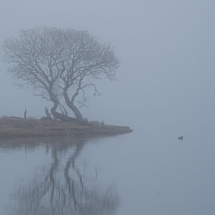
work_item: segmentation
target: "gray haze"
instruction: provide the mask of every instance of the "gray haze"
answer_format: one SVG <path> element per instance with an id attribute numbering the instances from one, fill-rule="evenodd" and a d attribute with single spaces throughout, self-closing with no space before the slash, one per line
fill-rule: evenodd
<path id="1" fill-rule="evenodd" d="M 82 109 L 83 115 L 91 119 L 103 120 L 108 123 L 117 124 L 127 124 L 134 128 L 140 120 L 143 127 L 152 128 L 161 127 L 166 130 L 175 129 L 181 134 L 188 130 L 207 130 L 213 126 L 215 104 L 213 99 L 214 91 L 214 65 L 215 47 L 214 41 L 215 35 L 214 25 L 215 15 L 214 11 L 215 1 L 166 1 L 124 1 L 117 0 L 101 1 L 92 0 L 88 1 L 81 0 L 77 1 L 26 1 L 1 1 L 0 14 L 0 27 L 1 31 L 0 44 L 7 38 L 11 36 L 16 37 L 18 30 L 31 28 L 40 25 L 68 28 L 73 28 L 77 30 L 87 30 L 94 35 L 100 38 L 101 42 L 109 42 L 114 46 L 117 54 L 122 61 L 117 75 L 118 81 L 111 83 L 104 81 L 99 82 L 98 89 L 102 96 L 96 98 L 92 96 L 88 109 Z M 1 90 L 0 96 L 1 100 L 1 115 L 23 115 L 24 108 L 28 108 L 28 116 L 44 116 L 44 108 L 48 103 L 38 98 L 32 97 L 32 91 L 17 89 L 13 86 L 11 78 L 6 75 L 7 64 L 0 63 L 1 78 L 0 82 Z"/>
<path id="2" fill-rule="evenodd" d="M 98 82 L 98 90 L 102 96 L 90 98 L 89 109 L 81 109 L 83 116 L 91 120 L 103 120 L 108 124 L 127 125 L 135 129 L 133 135 L 137 132 L 143 134 L 143 139 L 135 140 L 142 142 L 140 152 L 150 148 L 149 143 L 156 142 L 155 146 L 159 152 L 159 158 L 169 155 L 167 160 L 162 164 L 167 167 L 172 158 L 177 167 L 186 168 L 186 174 L 190 173 L 186 165 L 190 162 L 189 157 L 196 162 L 195 168 L 207 169 L 210 165 L 214 164 L 211 153 L 215 136 L 214 130 L 215 126 L 215 87 L 214 83 L 215 77 L 215 23 L 215 1 L 209 0 L 135 0 L 131 1 L 125 0 L 65 0 L 57 1 L 39 0 L 35 1 L 23 0 L 17 1 L 13 0 L 5 1 L 1 0 L 0 9 L 0 45 L 7 38 L 11 36 L 16 37 L 18 30 L 31 28 L 42 25 L 49 27 L 73 28 L 77 30 L 87 30 L 104 42 L 110 42 L 115 48 L 116 53 L 121 61 L 121 65 L 117 71 L 117 81 L 111 83 L 106 80 Z M 1 62 L 0 67 L 1 76 L 0 83 L 1 115 L 8 115 L 23 116 L 24 108 L 28 109 L 28 116 L 40 117 L 44 115 L 44 106 L 52 107 L 48 102 L 32 96 L 31 89 L 27 90 L 17 89 L 12 85 L 13 80 L 6 74 L 7 65 Z M 215 176 L 200 170 L 196 175 L 203 184 L 215 179 Z M 170 157 L 173 147 L 169 142 L 173 144 L 182 144 L 177 154 L 178 158 Z M 155 161 L 154 170 L 159 162 L 155 157 L 148 159 Z M 154 209 L 150 214 L 165 214 Z M 178 142 L 177 137 L 183 135 L 184 142 Z M 201 214 L 211 214 L 215 211 L 201 211 Z M 130 214 L 140 214 L 130 208 Z M 207 197 L 207 190 L 203 190 L 202 195 Z M 179 175 L 173 170 L 175 180 Z M 206 161 L 209 152 L 211 159 Z M 175 186 L 176 191 L 182 188 Z M 183 205 L 183 194 L 180 198 Z M 211 188 L 214 192 L 214 187 L 208 187 L 209 191 Z M 147 138 L 151 141 L 144 142 Z M 131 181 L 136 179 L 130 177 Z M 169 169 L 174 168 L 173 164 Z M 164 144 L 165 140 L 169 144 Z M 166 146 L 163 150 L 162 145 Z M 140 178 L 144 177 L 141 173 Z M 150 155 L 145 153 L 146 157 Z"/>

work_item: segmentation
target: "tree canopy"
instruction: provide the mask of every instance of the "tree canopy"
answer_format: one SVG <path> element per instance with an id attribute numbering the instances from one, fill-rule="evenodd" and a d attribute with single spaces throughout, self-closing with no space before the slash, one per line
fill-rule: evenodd
<path id="1" fill-rule="evenodd" d="M 52 101 L 54 105 L 51 110 L 54 117 L 59 118 L 61 114 L 56 112 L 56 109 L 61 105 L 60 100 L 64 99 L 67 106 L 69 108 L 73 111 L 78 120 L 82 120 L 84 118 L 75 104 L 75 100 L 80 93 L 82 96 L 82 105 L 84 105 L 86 101 L 85 93 L 88 87 L 93 87 L 95 96 L 98 92 L 94 80 L 97 79 L 101 79 L 105 77 L 112 81 L 115 79 L 116 71 L 120 63 L 119 59 L 115 55 L 113 47 L 109 44 L 100 42 L 99 39 L 85 31 L 77 31 L 73 29 L 49 28 L 42 26 L 26 30 L 21 30 L 17 38 L 13 38 L 11 37 L 5 40 L 2 46 L 4 53 L 4 61 L 13 65 L 8 69 L 8 73 L 16 80 L 18 86 L 23 87 L 29 87 L 33 89 L 34 95 L 39 96 L 49 101 Z"/>

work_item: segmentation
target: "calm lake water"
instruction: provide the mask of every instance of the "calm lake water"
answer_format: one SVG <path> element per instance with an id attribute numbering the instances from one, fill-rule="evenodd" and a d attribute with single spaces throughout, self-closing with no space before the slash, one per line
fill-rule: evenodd
<path id="1" fill-rule="evenodd" d="M 139 131 L 134 131 L 133 133 L 111 137 L 102 138 L 76 139 L 70 137 L 27 140 L 17 140 L 1 142 L 0 151 L 0 214 L 21 215 L 59 215 L 63 214 L 92 215 L 114 214 L 119 215 L 190 215 L 215 214 L 215 184 L 214 155 L 215 147 L 214 140 L 205 142 L 202 138 L 192 136 L 184 137 L 184 141 L 177 140 L 177 136 L 154 135 L 150 133 L 144 135 Z"/>

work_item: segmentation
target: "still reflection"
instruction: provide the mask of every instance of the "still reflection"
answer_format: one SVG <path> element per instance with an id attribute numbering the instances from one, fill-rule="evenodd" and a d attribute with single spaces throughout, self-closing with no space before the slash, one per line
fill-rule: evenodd
<path id="1" fill-rule="evenodd" d="M 56 215 L 70 214 L 81 215 L 98 215 L 113 214 L 119 206 L 119 197 L 116 191 L 116 187 L 112 185 L 104 189 L 98 184 L 95 173 L 93 178 L 87 175 L 87 165 L 77 165 L 77 161 L 80 154 L 87 142 L 87 140 L 81 139 L 71 139 L 67 138 L 63 140 L 46 140 L 45 148 L 47 153 L 51 153 L 51 165 L 45 165 L 38 171 L 35 174 L 28 182 L 18 186 L 12 195 L 10 204 L 7 210 L 8 214 L 21 215 Z M 35 147 L 35 145 L 27 146 L 30 147 Z"/>

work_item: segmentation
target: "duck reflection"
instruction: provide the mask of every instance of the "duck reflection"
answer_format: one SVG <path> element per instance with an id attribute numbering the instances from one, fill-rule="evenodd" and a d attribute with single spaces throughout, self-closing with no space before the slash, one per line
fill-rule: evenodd
<path id="1" fill-rule="evenodd" d="M 63 141 L 57 144 L 46 144 L 46 149 L 47 153 L 51 152 L 52 157 L 51 165 L 42 167 L 30 181 L 18 187 L 13 194 L 11 199 L 13 200 L 14 204 L 12 208 L 8 207 L 9 214 L 22 215 L 69 215 L 67 214 L 76 215 L 103 215 L 113 214 L 119 206 L 119 197 L 116 191 L 116 187 L 112 184 L 104 190 L 97 182 L 96 176 L 92 178 L 87 176 L 86 165 L 77 165 L 76 162 L 87 141 L 82 139 L 73 140 L 72 145 L 70 141 Z"/>

